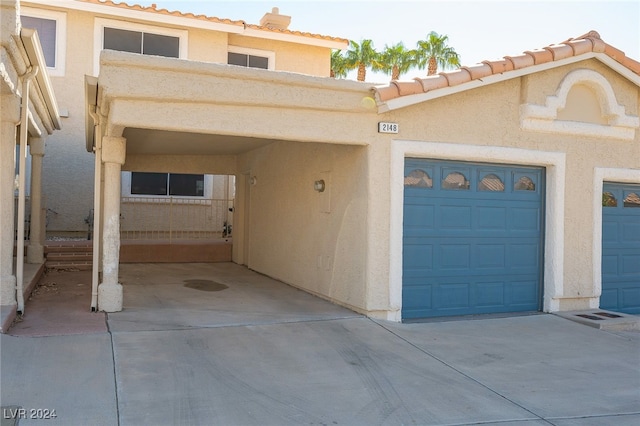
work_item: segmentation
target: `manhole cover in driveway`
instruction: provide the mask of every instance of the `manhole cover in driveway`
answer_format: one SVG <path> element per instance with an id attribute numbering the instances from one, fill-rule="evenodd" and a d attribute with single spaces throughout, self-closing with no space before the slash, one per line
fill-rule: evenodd
<path id="1" fill-rule="evenodd" d="M 197 290 L 212 292 L 216 291 L 220 291 L 228 288 L 227 285 L 210 280 L 199 280 L 193 279 L 191 280 L 184 280 L 185 284 L 184 285 L 185 287 Z"/>

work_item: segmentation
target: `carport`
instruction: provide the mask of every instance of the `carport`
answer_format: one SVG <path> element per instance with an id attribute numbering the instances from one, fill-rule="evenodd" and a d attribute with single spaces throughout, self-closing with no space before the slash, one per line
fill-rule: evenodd
<path id="1" fill-rule="evenodd" d="M 365 261 L 369 248 L 366 236 L 368 162 L 366 146 L 375 134 L 376 110 L 364 107 L 362 100 L 370 94 L 368 86 L 355 82 L 167 58 L 142 56 L 123 52 L 103 51 L 99 77 L 86 77 L 87 149 L 95 153 L 94 257 L 92 309 L 113 312 L 123 310 L 123 290 L 119 275 L 121 171 L 129 171 L 236 175 L 236 195 L 234 221 L 233 262 L 358 311 L 366 310 Z M 359 121 L 371 119 L 371 135 L 352 125 L 357 115 Z"/>

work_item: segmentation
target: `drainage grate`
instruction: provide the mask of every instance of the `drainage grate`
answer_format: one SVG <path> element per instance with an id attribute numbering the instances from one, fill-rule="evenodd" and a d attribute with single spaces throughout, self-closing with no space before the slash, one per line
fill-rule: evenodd
<path id="1" fill-rule="evenodd" d="M 576 316 L 592 320 L 602 321 L 604 318 L 599 317 L 594 315 L 584 314 L 577 314 Z"/>
<path id="2" fill-rule="evenodd" d="M 622 318 L 622 316 L 620 315 L 610 313 L 606 312 L 596 312 L 593 314 L 600 316 L 608 318 Z"/>
<path id="3" fill-rule="evenodd" d="M 184 280 L 185 284 L 184 285 L 185 287 L 197 290 L 211 292 L 220 291 L 228 288 L 227 285 L 210 280 L 197 280 L 194 279 L 190 280 Z"/>

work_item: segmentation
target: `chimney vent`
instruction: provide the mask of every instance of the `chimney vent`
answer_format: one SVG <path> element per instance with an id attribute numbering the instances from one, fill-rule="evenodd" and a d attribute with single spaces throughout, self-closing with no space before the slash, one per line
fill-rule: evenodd
<path id="1" fill-rule="evenodd" d="M 260 21 L 260 25 L 268 28 L 273 29 L 286 30 L 291 22 L 291 17 L 286 15 L 279 14 L 279 10 L 277 7 L 273 7 L 271 12 L 264 15 Z"/>

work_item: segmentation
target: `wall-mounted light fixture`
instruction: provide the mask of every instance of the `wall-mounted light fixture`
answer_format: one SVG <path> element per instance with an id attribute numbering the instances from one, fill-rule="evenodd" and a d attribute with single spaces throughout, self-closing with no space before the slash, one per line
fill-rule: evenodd
<path id="1" fill-rule="evenodd" d="M 314 190 L 318 192 L 324 192 L 325 188 L 325 181 L 323 180 L 318 180 L 314 182 Z"/>
<path id="2" fill-rule="evenodd" d="M 257 178 L 256 176 L 252 176 L 250 179 L 250 184 L 252 185 L 256 185 L 257 183 Z"/>

